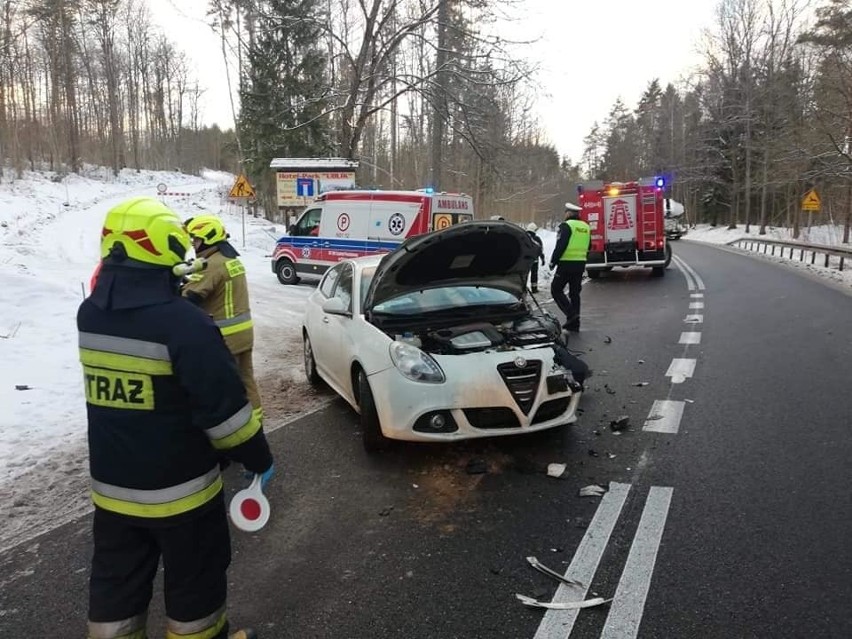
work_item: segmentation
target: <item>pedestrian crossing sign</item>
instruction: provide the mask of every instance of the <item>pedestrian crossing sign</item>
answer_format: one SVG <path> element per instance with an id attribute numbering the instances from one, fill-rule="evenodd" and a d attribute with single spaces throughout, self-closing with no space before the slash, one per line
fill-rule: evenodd
<path id="1" fill-rule="evenodd" d="M 819 212 L 821 209 L 821 200 L 815 189 L 810 189 L 805 195 L 802 200 L 802 204 L 801 205 L 802 211 L 815 212 Z"/>
<path id="2" fill-rule="evenodd" d="M 229 198 L 243 198 L 250 199 L 255 198 L 255 191 L 244 174 L 240 174 L 237 178 L 229 193 Z"/>

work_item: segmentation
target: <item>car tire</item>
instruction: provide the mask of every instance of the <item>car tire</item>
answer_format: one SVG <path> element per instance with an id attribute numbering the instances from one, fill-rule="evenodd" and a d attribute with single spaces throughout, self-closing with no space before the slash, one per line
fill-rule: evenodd
<path id="1" fill-rule="evenodd" d="M 304 333 L 303 342 L 303 353 L 304 365 L 306 377 L 311 386 L 316 387 L 320 387 L 322 384 L 322 379 L 318 373 L 315 360 L 313 353 L 311 341 L 307 333 Z"/>
<path id="2" fill-rule="evenodd" d="M 358 389 L 360 413 L 360 423 L 362 431 L 364 448 L 368 452 L 374 452 L 385 450 L 389 445 L 389 441 L 382 432 L 374 398 L 365 372 L 361 370 L 358 375 Z"/>
<path id="3" fill-rule="evenodd" d="M 295 266 L 292 261 L 286 258 L 281 258 L 276 264 L 276 274 L 280 283 L 286 285 L 293 285 L 299 283 L 299 278 L 296 271 Z"/>

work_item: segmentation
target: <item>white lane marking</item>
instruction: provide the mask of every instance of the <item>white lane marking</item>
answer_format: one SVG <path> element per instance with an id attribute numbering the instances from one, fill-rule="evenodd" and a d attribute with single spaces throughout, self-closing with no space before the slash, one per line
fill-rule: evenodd
<path id="1" fill-rule="evenodd" d="M 696 364 L 696 360 L 688 358 L 674 358 L 665 375 L 672 378 L 672 383 L 682 383 L 688 378 L 692 378 Z"/>
<path id="2" fill-rule="evenodd" d="M 560 584 L 551 602 L 563 602 L 583 600 L 587 593 L 632 485 L 611 482 L 607 493 L 603 496 L 600 504 L 565 574 L 565 578 L 585 584 L 581 586 L 571 586 Z M 535 635 L 535 639 L 566 639 L 570 634 L 580 610 L 547 610 Z"/>
<path id="3" fill-rule="evenodd" d="M 673 256 L 673 260 L 677 268 L 681 271 L 684 276 L 686 280 L 687 286 L 689 291 L 693 291 L 696 290 L 696 285 L 690 273 L 685 269 L 680 260 L 677 256 Z"/>
<path id="4" fill-rule="evenodd" d="M 673 488 L 653 486 L 650 490 L 628 558 L 617 588 L 600 639 L 631 639 L 637 637 L 651 580 L 673 493 Z"/>
<path id="5" fill-rule="evenodd" d="M 691 299 L 692 298 L 699 299 L 703 299 L 704 297 L 704 293 L 694 293 L 690 294 Z"/>
<path id="6" fill-rule="evenodd" d="M 679 261 L 686 270 L 691 274 L 694 279 L 696 286 L 699 291 L 705 291 L 705 285 L 702 279 L 698 273 L 684 260 L 682 258 L 678 258 Z"/>
<path id="7" fill-rule="evenodd" d="M 643 428 L 644 431 L 661 433 L 674 434 L 678 433 L 680 424 L 683 414 L 685 404 L 683 401 L 661 400 L 656 400 L 653 405 Z"/>
<path id="8" fill-rule="evenodd" d="M 689 304 L 689 309 L 692 310 L 699 310 L 704 309 L 705 306 L 703 302 L 693 302 Z"/>
<path id="9" fill-rule="evenodd" d="M 683 322 L 688 323 L 693 323 L 698 324 L 703 323 L 704 318 L 703 314 L 688 314 Z"/>
<path id="10" fill-rule="evenodd" d="M 701 343 L 702 332 L 682 332 L 680 337 L 679 344 L 686 345 L 696 345 Z"/>

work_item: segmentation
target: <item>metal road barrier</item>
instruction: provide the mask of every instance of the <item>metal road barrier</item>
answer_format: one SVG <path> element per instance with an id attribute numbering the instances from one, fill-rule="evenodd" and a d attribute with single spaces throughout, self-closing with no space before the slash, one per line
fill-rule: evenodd
<path id="1" fill-rule="evenodd" d="M 794 252 L 799 251 L 799 262 L 805 262 L 806 253 L 810 253 L 810 264 L 816 264 L 816 255 L 824 255 L 824 268 L 830 268 L 830 257 L 839 257 L 838 269 L 843 272 L 845 259 L 852 259 L 852 247 L 831 246 L 790 241 L 760 238 L 744 237 L 728 242 L 728 245 L 770 255 L 775 256 L 777 251 L 778 256 L 785 257 L 785 251 L 789 248 L 789 259 L 794 259 Z"/>

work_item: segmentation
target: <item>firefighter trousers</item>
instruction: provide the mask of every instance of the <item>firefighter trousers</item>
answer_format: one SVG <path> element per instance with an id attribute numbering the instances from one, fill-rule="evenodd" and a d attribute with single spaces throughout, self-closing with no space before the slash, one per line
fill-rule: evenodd
<path id="1" fill-rule="evenodd" d="M 254 377 L 252 355 L 252 349 L 234 354 L 241 378 L 246 389 L 247 395 L 253 409 L 262 418 L 262 410 L 260 394 Z"/>
<path id="2" fill-rule="evenodd" d="M 560 261 L 557 266 L 555 274 L 551 284 L 551 293 L 555 302 L 566 318 L 564 326 L 568 330 L 579 329 L 580 323 L 580 309 L 581 305 L 580 296 L 582 285 L 582 279 L 585 268 L 585 262 L 575 261 Z M 568 289 L 567 297 L 565 291 L 566 285 Z"/>
<path id="3" fill-rule="evenodd" d="M 172 526 L 142 525 L 96 508 L 93 527 L 94 551 L 90 581 L 89 614 L 89 639 L 145 639 L 147 612 L 160 559 L 164 567 L 164 591 L 167 620 L 167 639 L 227 639 L 228 625 L 226 614 L 227 572 L 231 557 L 230 540 L 223 493 L 202 514 Z"/>

